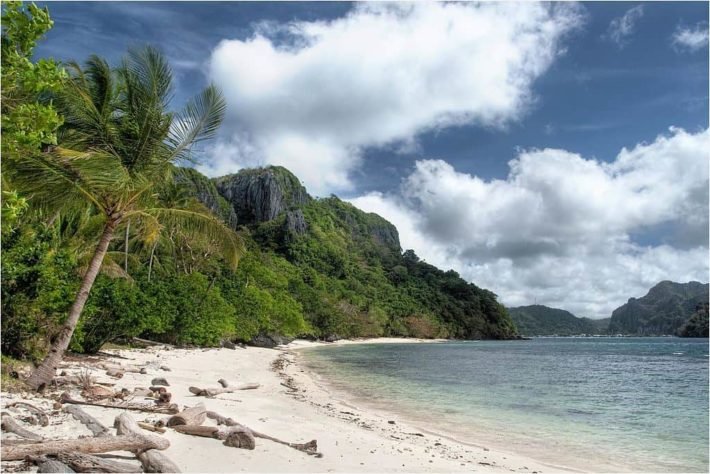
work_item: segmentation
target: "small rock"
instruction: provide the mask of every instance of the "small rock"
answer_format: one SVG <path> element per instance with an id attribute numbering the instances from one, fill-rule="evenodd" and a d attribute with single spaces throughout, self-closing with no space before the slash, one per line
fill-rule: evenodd
<path id="1" fill-rule="evenodd" d="M 388 423 L 393 425 L 397 423 L 393 420 L 388 420 Z"/>
<path id="2" fill-rule="evenodd" d="M 154 386 L 170 386 L 170 385 L 166 379 L 161 377 L 157 377 L 159 378 L 155 378 L 151 381 L 151 385 Z"/>

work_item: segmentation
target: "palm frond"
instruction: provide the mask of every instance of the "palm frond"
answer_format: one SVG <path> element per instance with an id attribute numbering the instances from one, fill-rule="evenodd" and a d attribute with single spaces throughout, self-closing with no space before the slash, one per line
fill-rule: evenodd
<path id="1" fill-rule="evenodd" d="M 222 257 L 234 269 L 246 250 L 244 242 L 241 236 L 226 226 L 223 222 L 212 215 L 205 209 L 150 208 L 134 211 L 128 214 L 127 217 L 140 216 L 146 217 L 153 216 L 166 228 L 177 228 L 186 236 L 197 238 L 208 238 L 220 248 Z"/>
<path id="2" fill-rule="evenodd" d="M 180 113 L 175 116 L 170 128 L 167 141 L 170 147 L 169 161 L 175 161 L 188 160 L 191 146 L 196 143 L 214 137 L 225 116 L 226 103 L 221 91 L 212 84 L 190 101 Z"/>

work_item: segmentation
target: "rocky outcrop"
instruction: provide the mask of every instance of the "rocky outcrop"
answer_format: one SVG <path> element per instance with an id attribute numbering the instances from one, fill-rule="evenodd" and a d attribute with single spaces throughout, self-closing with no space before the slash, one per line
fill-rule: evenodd
<path id="1" fill-rule="evenodd" d="M 610 334 L 623 334 L 644 336 L 676 334 L 695 312 L 698 305 L 708 302 L 708 293 L 710 286 L 699 282 L 691 282 L 683 284 L 669 281 L 664 281 L 653 287 L 643 298 L 630 298 L 628 302 L 615 310 L 612 314 L 609 328 Z"/>
<path id="2" fill-rule="evenodd" d="M 302 235 L 306 233 L 308 229 L 308 225 L 305 218 L 303 212 L 299 209 L 291 211 L 287 211 L 284 225 L 285 231 L 287 236 L 295 236 Z"/>
<path id="3" fill-rule="evenodd" d="M 293 339 L 281 335 L 268 333 L 270 334 L 263 333 L 256 336 L 249 341 L 249 345 L 257 347 L 268 348 L 273 348 L 279 345 L 285 345 L 290 343 Z"/>
<path id="4" fill-rule="evenodd" d="M 273 220 L 283 212 L 297 206 L 307 204 L 312 199 L 296 177 L 283 167 L 268 167 L 264 168 L 243 170 L 238 173 L 214 179 L 214 183 L 221 196 L 230 203 L 238 218 L 240 224 L 256 224 Z"/>
<path id="5" fill-rule="evenodd" d="M 238 221 L 237 215 L 232 207 L 219 193 L 213 182 L 208 178 L 192 168 L 178 168 L 175 173 L 175 182 L 186 190 L 188 194 L 195 197 L 215 215 L 231 228 L 236 230 Z"/>

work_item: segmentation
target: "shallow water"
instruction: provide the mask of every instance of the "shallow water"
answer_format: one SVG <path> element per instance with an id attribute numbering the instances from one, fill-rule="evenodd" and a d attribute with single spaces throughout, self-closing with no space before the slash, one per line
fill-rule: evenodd
<path id="1" fill-rule="evenodd" d="M 708 340 L 669 338 L 538 338 L 527 341 L 476 341 L 433 344 L 371 344 L 322 347 L 303 351 L 306 363 L 336 388 L 344 389 L 371 406 L 399 413 L 408 418 L 448 432 L 465 441 L 482 443 L 532 456 L 543 461 L 586 469 L 620 469 L 637 471 L 708 472 Z"/>

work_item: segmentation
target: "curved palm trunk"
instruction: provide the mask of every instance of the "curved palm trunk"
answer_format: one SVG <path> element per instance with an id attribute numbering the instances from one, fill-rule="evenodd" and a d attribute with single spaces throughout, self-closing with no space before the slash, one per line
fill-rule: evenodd
<path id="1" fill-rule="evenodd" d="M 105 255 L 117 224 L 117 220 L 109 220 L 105 225 L 102 235 L 81 284 L 80 289 L 70 310 L 68 317 L 63 326 L 60 333 L 54 341 L 48 354 L 40 365 L 34 371 L 28 379 L 27 384 L 35 390 L 41 389 L 52 380 L 56 373 L 56 369 L 61 361 L 65 352 L 68 347 L 92 286 L 101 267 Z"/>

